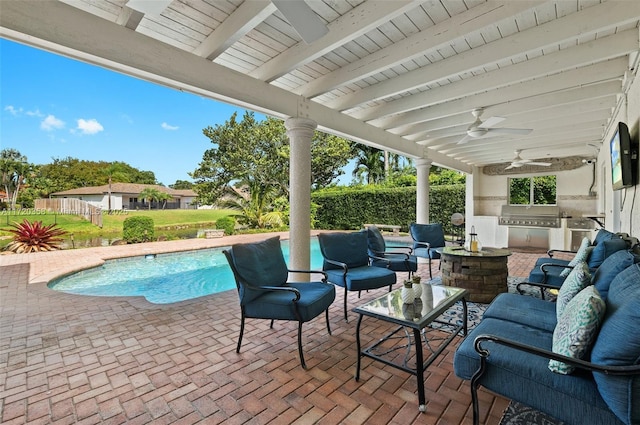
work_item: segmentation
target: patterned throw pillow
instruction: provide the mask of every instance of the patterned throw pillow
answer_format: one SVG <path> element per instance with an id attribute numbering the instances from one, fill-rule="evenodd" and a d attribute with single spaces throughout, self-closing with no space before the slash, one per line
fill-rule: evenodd
<path id="1" fill-rule="evenodd" d="M 574 297 L 576 295 L 591 283 L 591 276 L 586 262 L 579 262 L 571 271 L 563 283 L 559 290 L 556 302 L 556 307 L 557 319 L 559 321 L 567 305 Z"/>
<path id="2" fill-rule="evenodd" d="M 568 304 L 553 333 L 552 352 L 574 358 L 581 359 L 588 353 L 595 338 L 605 313 L 606 305 L 593 285 L 590 285 L 577 294 Z M 569 374 L 574 371 L 575 367 L 556 360 L 550 360 L 548 366 L 551 371 L 562 374 Z"/>
<path id="3" fill-rule="evenodd" d="M 586 237 L 584 237 L 581 242 L 581 244 L 573 259 L 569 263 L 568 265 L 574 267 L 580 262 L 587 262 L 590 255 L 594 248 L 591 244 L 591 241 Z M 572 269 L 567 269 L 562 270 L 560 274 L 561 277 L 567 277 Z"/>

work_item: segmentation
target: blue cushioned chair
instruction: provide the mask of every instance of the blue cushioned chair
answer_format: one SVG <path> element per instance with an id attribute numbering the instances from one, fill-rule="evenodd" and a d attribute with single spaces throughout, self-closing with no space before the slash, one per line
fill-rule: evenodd
<path id="1" fill-rule="evenodd" d="M 415 255 L 411 255 L 413 249 L 407 246 L 391 245 L 387 245 L 379 229 L 375 226 L 369 226 L 365 231 L 367 232 L 368 252 L 373 266 L 387 268 L 396 272 L 407 272 L 409 280 L 412 273 L 417 271 L 417 259 Z"/>
<path id="2" fill-rule="evenodd" d="M 230 265 L 234 275 L 240 300 L 241 312 L 241 327 L 236 352 L 239 353 L 243 337 L 245 318 L 271 319 L 271 328 L 275 320 L 298 321 L 298 349 L 302 367 L 306 369 L 302 348 L 302 323 L 312 320 L 324 311 L 327 324 L 327 331 L 331 334 L 328 311 L 329 307 L 335 299 L 335 287 L 326 282 L 326 274 L 320 271 L 298 270 L 289 270 L 283 256 L 278 236 L 256 243 L 235 244 L 229 249 L 223 251 Z M 323 281 L 309 282 L 287 282 L 289 272 L 323 274 Z"/>
<path id="3" fill-rule="evenodd" d="M 431 259 L 440 259 L 440 252 L 436 249 L 445 247 L 445 237 L 443 228 L 441 223 L 425 224 L 411 223 L 409 227 L 411 236 L 414 242 L 413 247 L 413 254 L 418 257 L 423 257 L 429 259 L 429 269 L 430 277 L 432 280 Z"/>
<path id="4" fill-rule="evenodd" d="M 347 291 L 358 291 L 374 289 L 389 286 L 389 292 L 396 281 L 396 275 L 394 271 L 387 268 L 375 267 L 371 265 L 368 253 L 367 232 L 352 232 L 350 233 L 319 233 L 318 238 L 320 249 L 324 259 L 323 264 L 323 269 L 327 274 L 329 282 L 344 288 L 344 310 L 345 320 L 347 320 Z"/>

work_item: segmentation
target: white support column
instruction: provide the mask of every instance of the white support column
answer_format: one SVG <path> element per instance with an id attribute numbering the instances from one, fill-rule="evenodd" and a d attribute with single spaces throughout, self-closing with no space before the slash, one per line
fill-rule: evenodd
<path id="1" fill-rule="evenodd" d="M 417 180 L 416 197 L 416 223 L 427 224 L 429 223 L 429 174 L 432 163 L 432 160 L 424 158 L 416 159 Z"/>
<path id="2" fill-rule="evenodd" d="M 290 143 L 290 259 L 289 264 L 292 269 L 310 269 L 310 232 L 311 228 L 310 219 L 311 167 L 311 144 L 317 123 L 309 118 L 290 118 L 285 121 L 285 126 Z M 301 274 L 294 278 L 299 281 L 309 279 L 308 274 Z"/>

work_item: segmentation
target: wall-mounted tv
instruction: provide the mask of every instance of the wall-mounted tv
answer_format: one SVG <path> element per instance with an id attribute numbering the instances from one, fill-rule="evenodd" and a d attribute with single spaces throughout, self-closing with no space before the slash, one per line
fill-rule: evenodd
<path id="1" fill-rule="evenodd" d="M 638 150 L 637 143 L 631 140 L 627 125 L 620 121 L 610 142 L 612 182 L 612 186 L 613 190 L 619 190 L 624 188 L 633 186 L 637 183 L 638 161 Z"/>

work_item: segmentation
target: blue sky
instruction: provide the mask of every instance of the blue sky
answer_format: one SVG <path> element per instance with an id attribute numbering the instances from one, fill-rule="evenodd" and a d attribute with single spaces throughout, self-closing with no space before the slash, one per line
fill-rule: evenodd
<path id="1" fill-rule="evenodd" d="M 141 170 L 153 171 L 158 181 L 166 185 L 172 184 L 177 180 L 191 180 L 187 173 L 193 171 L 201 161 L 204 151 L 212 146 L 209 139 L 201 133 L 205 127 L 224 123 L 234 111 L 243 114 L 243 109 L 164 87 L 81 62 L 9 41 L 0 38 L 0 149 L 15 148 L 32 163 L 43 164 L 52 162 L 52 158 L 72 157 L 85 160 L 123 161 Z"/>

